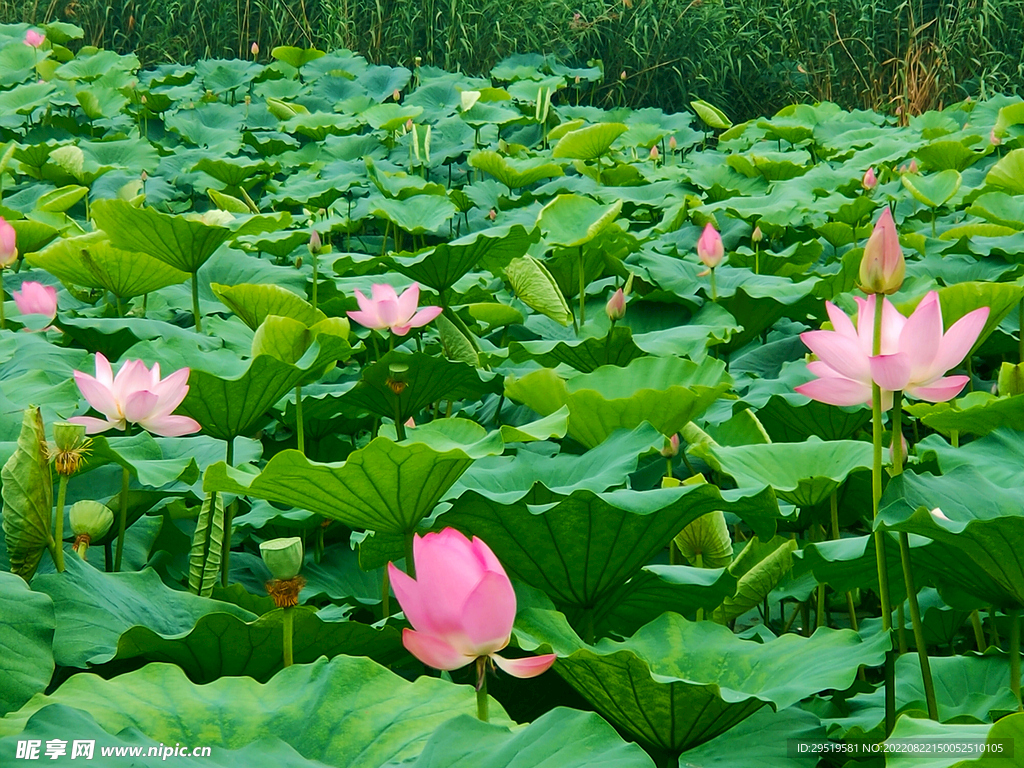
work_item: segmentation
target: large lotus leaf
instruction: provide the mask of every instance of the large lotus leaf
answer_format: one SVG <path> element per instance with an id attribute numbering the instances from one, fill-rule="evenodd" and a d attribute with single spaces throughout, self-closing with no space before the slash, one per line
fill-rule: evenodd
<path id="1" fill-rule="evenodd" d="M 972 353 L 978 349 L 1003 320 L 1024 298 L 1024 286 L 1004 283 L 986 282 L 961 282 L 938 290 L 944 326 L 947 330 L 954 323 L 969 312 L 982 307 L 988 307 L 990 311 L 986 323 L 972 349 Z"/>
<path id="2" fill-rule="evenodd" d="M 1002 718 L 993 725 L 983 724 L 938 723 L 924 717 L 916 718 L 908 714 L 899 718 L 889 740 L 897 745 L 886 757 L 886 765 L 895 768 L 992 768 L 1019 768 L 1021 758 L 1015 749 L 1012 758 L 1008 756 L 1009 746 L 1018 744 L 1024 730 L 1024 714 L 1015 713 Z M 982 745 L 987 745 L 987 755 L 973 760 L 964 758 L 963 744 L 970 744 L 974 755 Z M 913 747 L 902 746 L 922 743 L 932 745 L 935 752 L 923 755 L 915 752 Z"/>
<path id="3" fill-rule="evenodd" d="M 892 643 L 884 633 L 867 639 L 849 630 L 818 629 L 809 639 L 790 634 L 762 643 L 741 640 L 726 627 L 710 622 L 693 623 L 675 614 L 665 614 L 622 643 L 604 639 L 591 647 L 578 638 L 561 614 L 529 607 L 517 615 L 515 633 L 522 648 L 543 652 L 550 648 L 560 655 L 554 668 L 601 713 L 643 743 L 674 753 L 693 748 L 729 730 L 767 704 L 779 711 L 819 691 L 847 688 L 855 679 L 859 665 L 880 665 Z"/>
<path id="4" fill-rule="evenodd" d="M 618 428 L 632 429 L 647 420 L 665 435 L 672 435 L 704 411 L 732 385 L 723 362 L 709 358 L 698 364 L 678 358 L 637 358 L 624 368 L 609 366 L 565 380 L 552 369 L 543 369 L 531 373 L 520 379 L 512 379 L 505 385 L 508 396 L 545 416 L 568 404 L 570 413 L 569 435 L 588 448 L 595 447 Z"/>
<path id="5" fill-rule="evenodd" d="M 874 537 L 869 535 L 822 542 L 808 543 L 795 553 L 794 575 L 798 577 L 810 571 L 818 583 L 827 584 L 838 592 L 846 592 L 861 588 L 869 588 L 878 593 L 878 576 Z M 894 606 L 906 599 L 898 540 L 891 534 L 884 545 L 891 602 Z M 913 536 L 911 540 L 912 561 L 917 565 L 919 552 L 929 543 L 924 537 Z"/>
<path id="6" fill-rule="evenodd" d="M 358 408 L 403 422 L 416 415 L 429 404 L 443 399 L 478 399 L 489 393 L 501 393 L 502 378 L 480 371 L 465 363 L 456 362 L 418 352 L 410 353 L 396 350 L 386 354 L 377 362 L 363 369 L 361 379 L 344 397 L 345 402 Z M 404 383 L 404 387 L 392 385 L 396 381 Z"/>
<path id="7" fill-rule="evenodd" d="M 17 441 L 17 448 L 0 471 L 3 505 L 2 524 L 11 571 L 27 580 L 34 574 L 40 562 L 44 550 L 55 546 L 51 531 L 53 510 L 53 489 L 43 421 L 39 407 L 31 407 L 24 411 L 22 425 Z"/>
<path id="8" fill-rule="evenodd" d="M 57 228 L 45 222 L 32 219 L 21 219 L 10 222 L 16 233 L 17 246 L 20 254 L 26 255 L 37 251 L 52 241 L 59 233 Z"/>
<path id="9" fill-rule="evenodd" d="M 100 352 L 110 360 L 117 360 L 130 348 L 141 341 L 161 339 L 172 339 L 185 344 L 198 344 L 204 349 L 215 349 L 221 341 L 212 337 L 200 338 L 190 329 L 184 329 L 160 320 L 136 317 L 118 317 L 102 318 L 76 317 L 66 314 L 55 319 L 54 324 L 79 346 L 91 353 Z"/>
<path id="10" fill-rule="evenodd" d="M 999 160 L 988 172 L 985 178 L 986 185 L 1004 189 L 1013 194 L 1024 194 L 1024 147 L 1012 150 Z"/>
<path id="11" fill-rule="evenodd" d="M 940 723 L 984 723 L 993 721 L 995 712 L 1015 711 L 1017 704 L 1010 687 L 1010 671 L 1008 659 L 997 656 L 974 657 L 966 656 L 939 657 L 932 656 L 930 662 Z M 884 689 L 880 686 L 876 691 L 851 698 L 845 703 L 849 710 L 848 716 L 822 720 L 831 736 L 860 739 L 866 735 L 883 737 L 885 715 Z M 897 714 L 924 718 L 928 716 L 919 660 L 917 653 L 898 656 L 895 666 L 895 689 Z"/>
<path id="12" fill-rule="evenodd" d="M 1024 199 L 1018 195 L 1012 195 L 1002 192 L 988 192 L 976 198 L 966 212 L 981 217 L 990 222 L 1017 230 L 1024 230 Z"/>
<path id="13" fill-rule="evenodd" d="M 956 448 L 937 436 L 928 436 L 915 445 L 916 454 L 923 462 L 934 458 L 943 472 L 947 473 L 962 465 L 970 465 L 995 485 L 1005 488 L 1012 487 L 1018 483 L 1021 467 L 1024 462 L 1024 432 L 1009 428 L 1001 428 L 993 431 L 981 438 Z"/>
<path id="14" fill-rule="evenodd" d="M 961 141 L 947 140 L 939 140 L 931 143 L 917 150 L 915 154 L 917 158 L 921 160 L 928 169 L 939 171 L 950 169 L 963 172 L 985 155 L 968 149 Z"/>
<path id="15" fill-rule="evenodd" d="M 687 751 L 679 758 L 679 768 L 806 768 L 809 759 L 803 755 L 794 756 L 789 749 L 790 739 L 820 744 L 825 738 L 825 730 L 816 716 L 798 707 L 791 707 L 777 712 L 763 708 L 725 733 L 697 747 Z"/>
<path id="16" fill-rule="evenodd" d="M 779 498 L 802 507 L 815 506 L 825 501 L 845 480 L 850 473 L 859 470 L 870 470 L 872 463 L 872 445 L 866 442 L 845 440 L 825 441 L 812 437 L 808 441 L 801 443 L 775 443 L 729 447 L 718 446 L 711 449 L 711 453 L 721 466 L 721 471 L 733 477 L 740 487 L 772 486 Z"/>
<path id="17" fill-rule="evenodd" d="M 44 249 L 26 257 L 26 261 L 32 266 L 44 269 L 65 283 L 92 288 L 103 288 L 120 297 L 127 298 L 141 295 L 183 282 L 190 277 L 187 273 L 145 253 L 122 250 L 114 247 L 100 231 L 76 237 L 61 239 Z"/>
<path id="18" fill-rule="evenodd" d="M 91 211 L 97 226 L 105 232 L 114 246 L 128 251 L 145 253 L 181 271 L 195 273 L 221 245 L 233 237 L 280 229 L 290 224 L 290 215 L 256 216 L 250 218 L 236 228 L 210 224 L 184 216 L 161 213 L 151 208 L 136 208 L 124 200 L 97 200 Z"/>
<path id="19" fill-rule="evenodd" d="M 472 490 L 453 500 L 451 509 L 440 516 L 436 525 L 453 527 L 487 541 L 511 575 L 549 595 L 558 604 L 592 609 L 611 592 L 617 589 L 660 553 L 680 530 L 697 517 L 717 509 L 735 513 L 768 539 L 773 534 L 779 506 L 770 488 L 755 492 L 742 489 L 722 492 L 714 485 L 704 484 L 640 492 L 629 490 L 596 493 L 584 489 L 536 506 L 523 499 L 511 504 L 502 504 Z"/>
<path id="20" fill-rule="evenodd" d="M 928 427 L 948 436 L 955 432 L 966 435 L 985 435 L 1003 427 L 1015 430 L 1024 430 L 1024 394 L 1007 397 L 997 397 L 987 392 L 979 392 L 968 394 L 956 400 L 932 404 L 925 402 L 904 405 L 904 410 L 918 418 Z"/>
<path id="21" fill-rule="evenodd" d="M 613 225 L 622 208 L 621 200 L 606 206 L 600 204 L 590 198 L 572 194 L 562 194 L 557 196 L 543 207 L 538 216 L 537 223 L 549 244 L 571 248 L 581 246 L 589 242 Z"/>
<path id="22" fill-rule="evenodd" d="M 721 109 L 703 100 L 698 99 L 690 102 L 690 105 L 704 123 L 713 129 L 725 130 L 732 127 L 732 123 Z"/>
<path id="23" fill-rule="evenodd" d="M 436 232 L 457 213 L 457 208 L 447 197 L 431 194 L 411 196 L 405 199 L 379 198 L 372 203 L 369 213 L 374 216 L 386 220 L 399 229 L 414 235 L 424 235 Z"/>
<path id="24" fill-rule="evenodd" d="M 467 273 L 480 266 L 497 275 L 513 259 L 523 256 L 531 244 L 538 240 L 539 234 L 535 229 L 528 231 L 521 224 L 507 226 L 478 231 L 409 256 L 396 256 L 392 258 L 395 269 L 403 274 L 428 286 L 442 295 Z"/>
<path id="25" fill-rule="evenodd" d="M 520 160 L 505 157 L 491 150 L 481 150 L 470 155 L 469 164 L 489 174 L 511 190 L 520 189 L 531 185 L 540 180 L 563 176 L 564 172 L 561 166 L 546 160 L 542 157 Z"/>
<path id="26" fill-rule="evenodd" d="M 43 106 L 48 102 L 55 90 L 53 85 L 41 81 L 33 84 L 21 84 L 0 93 L 0 111 L 4 114 L 29 114 L 39 107 Z"/>
<path id="27" fill-rule="evenodd" d="M 270 284 L 245 284 L 226 286 L 213 283 L 210 287 L 214 294 L 227 306 L 250 328 L 254 330 L 259 327 L 268 316 L 273 315 L 294 319 L 307 326 L 311 326 L 325 319 L 326 315 L 307 302 L 303 298 L 281 286 Z"/>
<path id="28" fill-rule="evenodd" d="M 57 619 L 53 645 L 55 661 L 62 666 L 83 668 L 111 660 L 117 651 L 120 636 L 133 627 L 145 627 L 167 637 L 188 632 L 205 614 L 226 613 L 245 621 L 255 621 L 255 615 L 233 604 L 209 599 L 167 587 L 154 570 L 148 569 L 139 572 L 105 573 L 73 555 L 66 557 L 66 572 L 39 574 L 33 579 L 32 587 L 52 598 Z"/>
<path id="29" fill-rule="evenodd" d="M 628 327 L 620 326 L 610 329 L 606 337 L 591 337 L 573 340 L 558 340 L 512 341 L 509 347 L 509 354 L 512 361 L 521 362 L 532 359 L 547 367 L 554 367 L 561 363 L 565 363 L 582 372 L 589 373 L 604 365 L 625 366 L 633 360 L 646 354 L 634 343 L 632 331 Z"/>
<path id="30" fill-rule="evenodd" d="M 960 188 L 962 180 L 959 171 L 948 169 L 930 175 L 902 174 L 901 179 L 902 185 L 921 203 L 932 208 L 938 208 L 951 199 Z"/>
<path id="31" fill-rule="evenodd" d="M 490 768 L 535 768 L 542 766 L 565 768 L 655 768 L 651 759 L 637 744 L 625 744 L 608 723 L 594 713 L 586 713 L 557 706 L 524 728 L 514 731 L 464 715 L 446 722 L 432 734 L 418 759 L 411 763 L 401 763 L 406 768 L 469 768 L 474 765 Z M 398 763 L 389 763 L 382 768 L 397 768 Z"/>
<path id="32" fill-rule="evenodd" d="M 723 624 L 739 617 L 765 600 L 792 568 L 792 554 L 797 548 L 797 542 L 781 536 L 763 542 L 758 536 L 750 540 L 728 570 L 738 579 L 735 593 L 728 596 L 712 615 L 713 620 Z"/>
<path id="33" fill-rule="evenodd" d="M 199 479 L 199 468 L 191 452 L 178 456 L 165 456 L 161 444 L 146 431 L 135 435 L 122 437 L 101 435 L 93 438 L 90 451 L 80 471 L 85 472 L 107 464 L 114 463 L 130 470 L 141 485 L 157 488 L 179 481 L 191 486 Z"/>
<path id="34" fill-rule="evenodd" d="M 298 451 L 286 450 L 274 456 L 258 476 L 217 463 L 208 469 L 204 480 L 204 490 L 229 492 L 303 508 L 354 527 L 397 534 L 413 530 L 476 458 L 500 453 L 504 447 L 498 433 L 488 434 L 476 423 L 455 419 L 442 419 L 410 430 L 406 441 L 397 443 L 386 437 L 377 437 L 365 447 L 351 453 L 345 462 L 327 464 L 309 461 Z"/>
<path id="35" fill-rule="evenodd" d="M 246 677 L 225 677 L 203 686 L 194 685 L 176 666 L 155 663 L 107 681 L 96 675 L 74 675 L 50 696 L 38 696 L 16 714 L 0 722 L 0 735 L 19 734 L 32 714 L 53 703 L 85 710 L 110 734 L 134 727 L 149 738 L 167 744 L 205 745 L 214 749 L 239 749 L 272 733 L 306 758 L 341 768 L 378 768 L 390 760 L 407 760 L 417 755 L 433 730 L 456 715 L 475 715 L 474 689 L 425 676 L 411 684 L 369 659 L 340 656 L 285 668 L 265 684 Z M 491 719 L 501 726 L 510 724 L 499 704 L 490 701 Z"/>
<path id="36" fill-rule="evenodd" d="M 655 449 L 660 450 L 664 443 L 663 435 L 648 423 L 643 423 L 632 431 L 622 430 L 614 433 L 596 447 L 581 455 L 562 453 L 552 456 L 522 450 L 514 456 L 499 456 L 482 458 L 475 462 L 452 487 L 449 497 L 453 498 L 468 490 L 473 490 L 496 502 L 510 504 L 526 498 L 529 504 L 548 501 L 552 494 L 567 495 L 579 489 L 601 492 L 615 486 L 625 485 L 630 474 L 636 471 L 640 456 Z"/>
<path id="37" fill-rule="evenodd" d="M 1024 606 L 1024 565 L 1018 555 L 1024 547 L 1024 499 L 1019 489 L 1007 490 L 994 485 L 970 466 L 960 466 L 940 477 L 905 473 L 892 479 L 885 493 L 886 506 L 880 511 L 876 526 L 925 536 L 959 551 L 968 562 L 1005 590 L 1010 602 L 1003 604 L 1008 607 Z M 938 507 L 949 520 L 943 520 L 930 512 Z"/>
<path id="38" fill-rule="evenodd" d="M 54 670 L 52 646 L 55 624 L 53 604 L 47 596 L 31 591 L 23 579 L 13 574 L 0 571 L 0 611 L 5 619 L 0 624 L 0 669 L 4 682 L 0 690 L 0 716 L 21 707 L 35 694 L 43 691 L 49 683 Z"/>
<path id="39" fill-rule="evenodd" d="M 556 281 L 546 267 L 539 261 L 528 255 L 511 260 L 504 270 L 514 294 L 528 306 L 566 327 L 572 320 L 572 314 Z"/>
<path id="40" fill-rule="evenodd" d="M 628 130 L 628 126 L 621 123 L 600 123 L 571 131 L 560 138 L 552 151 L 552 157 L 585 160 L 595 159 L 605 154 L 617 138 Z"/>
<path id="41" fill-rule="evenodd" d="M 565 437 L 568 426 L 568 408 L 555 412 L 548 416 L 528 423 L 515 426 L 508 424 L 502 424 L 500 428 L 502 439 L 507 443 L 513 443 L 518 442 L 525 443 Z"/>

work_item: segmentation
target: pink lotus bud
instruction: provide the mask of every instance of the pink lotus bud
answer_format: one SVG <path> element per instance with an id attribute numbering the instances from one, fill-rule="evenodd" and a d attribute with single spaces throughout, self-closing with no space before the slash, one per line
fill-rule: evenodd
<path id="1" fill-rule="evenodd" d="M 917 173 L 919 168 L 916 159 L 913 157 L 908 167 L 909 173 L 913 174 Z"/>
<path id="2" fill-rule="evenodd" d="M 35 30 L 29 29 L 26 33 L 24 40 L 25 44 L 35 48 L 39 48 L 45 40 L 45 36 Z"/>
<path id="3" fill-rule="evenodd" d="M 146 182 L 148 179 L 148 174 L 146 170 L 142 170 L 140 175 L 142 182 Z"/>
<path id="4" fill-rule="evenodd" d="M 623 70 L 620 74 L 620 80 L 625 81 L 627 78 L 627 74 L 625 70 Z"/>
<path id="5" fill-rule="evenodd" d="M 907 172 L 908 168 L 907 164 L 901 164 L 897 170 L 898 173 L 903 174 Z"/>
<path id="6" fill-rule="evenodd" d="M 990 133 L 990 144 L 995 146 L 1001 144 L 1001 139 L 996 135 L 994 128 Z"/>
<path id="7" fill-rule="evenodd" d="M 52 286 L 47 286 L 31 281 L 22 282 L 21 289 L 12 291 L 12 296 L 20 313 L 24 315 L 35 314 L 44 315 L 48 321 L 55 317 L 57 309 L 57 300 L 56 289 Z"/>
<path id="8" fill-rule="evenodd" d="M 508 576 L 492 550 L 476 536 L 471 540 L 451 527 L 438 532 L 412 538 L 415 580 L 389 562 L 388 570 L 393 590 L 412 629 L 403 629 L 403 644 L 408 651 L 427 666 L 443 670 L 455 670 L 484 659 L 489 659 L 507 674 L 522 678 L 536 677 L 549 669 L 556 659 L 554 654 L 516 659 L 507 659 L 497 654 L 509 644 L 516 611 L 516 596 Z"/>
<path id="9" fill-rule="evenodd" d="M 721 237 L 713 225 L 709 222 L 705 226 L 704 230 L 697 243 L 697 252 L 698 256 L 704 265 L 710 269 L 717 267 L 724 257 L 724 248 Z"/>
<path id="10" fill-rule="evenodd" d="M 171 414 L 184 399 L 189 390 L 188 381 L 190 368 L 183 368 L 161 379 L 159 362 L 149 369 L 142 360 L 129 360 L 123 364 L 115 377 L 109 362 L 101 353 L 96 353 L 95 359 L 96 377 L 78 371 L 74 372 L 75 381 L 89 405 L 107 418 L 103 419 L 86 416 L 72 417 L 68 422 L 85 425 L 89 434 L 104 432 L 112 428 L 125 430 L 128 423 L 134 423 L 157 435 L 173 437 L 195 433 L 201 429 L 200 424 L 190 417 Z"/>
<path id="11" fill-rule="evenodd" d="M 401 99 L 400 98 L 401 94 L 399 89 L 395 89 L 393 92 L 392 96 L 394 101 L 397 102 Z"/>
<path id="12" fill-rule="evenodd" d="M 669 138 L 668 144 L 670 151 L 675 151 L 677 147 L 677 141 L 674 135 Z"/>
<path id="13" fill-rule="evenodd" d="M 620 320 L 625 316 L 626 308 L 626 300 L 623 288 L 618 288 L 606 304 L 606 313 L 609 319 L 614 322 Z"/>
<path id="14" fill-rule="evenodd" d="M 18 255 L 16 244 L 16 232 L 13 227 L 0 216 L 0 269 L 6 268 L 12 266 L 17 259 Z"/>
<path id="15" fill-rule="evenodd" d="M 757 243 L 761 242 L 763 239 L 763 233 L 758 224 L 753 231 L 751 237 L 752 242 Z"/>
<path id="16" fill-rule="evenodd" d="M 649 154 L 649 158 L 653 161 L 657 161 L 660 154 L 657 145 L 653 145 L 651 149 Z"/>
<path id="17" fill-rule="evenodd" d="M 877 185 L 878 181 L 873 168 L 869 168 L 865 173 L 862 182 L 862 186 L 867 190 L 873 190 Z"/>
<path id="18" fill-rule="evenodd" d="M 899 290 L 902 285 L 905 274 L 905 261 L 901 250 L 897 233 L 890 209 L 885 207 L 875 226 L 865 248 L 860 267 L 860 289 L 866 293 L 892 294 Z"/>
<path id="19" fill-rule="evenodd" d="M 409 417 L 404 423 L 405 428 L 406 427 L 413 428 L 417 427 L 413 417 Z"/>
<path id="20" fill-rule="evenodd" d="M 671 458 L 678 455 L 680 447 L 680 438 L 678 433 L 671 435 L 671 438 L 666 438 L 665 443 L 661 451 L 661 455 L 666 458 Z"/>
<path id="21" fill-rule="evenodd" d="M 411 118 L 406 121 L 405 127 L 406 131 L 412 131 L 413 127 L 413 121 Z"/>
<path id="22" fill-rule="evenodd" d="M 254 58 L 258 56 L 260 49 L 258 43 L 254 41 L 251 45 L 250 49 L 251 53 Z"/>
<path id="23" fill-rule="evenodd" d="M 493 222 L 496 218 L 496 210 L 493 208 L 488 211 L 487 217 Z"/>
<path id="24" fill-rule="evenodd" d="M 309 252 L 314 256 L 319 254 L 322 249 L 322 241 L 317 231 L 313 230 L 311 233 L 308 248 Z"/>
<path id="25" fill-rule="evenodd" d="M 405 336 L 412 327 L 422 327 L 437 317 L 442 311 L 442 307 L 430 306 L 418 310 L 419 292 L 419 283 L 414 283 L 399 296 L 397 295 L 393 287 L 387 284 L 372 284 L 372 298 L 368 298 L 356 288 L 355 293 L 360 309 L 347 312 L 348 317 L 366 328 L 377 330 L 389 329 L 398 336 Z"/>

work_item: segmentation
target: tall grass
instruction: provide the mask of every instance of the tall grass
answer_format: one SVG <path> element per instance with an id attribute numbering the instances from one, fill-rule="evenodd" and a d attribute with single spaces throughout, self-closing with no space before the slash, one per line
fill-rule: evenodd
<path id="1" fill-rule="evenodd" d="M 417 0 L 118 0 L 102 4 L 95 0 L 0 0 L 0 20 L 41 22 L 57 18 L 82 25 L 89 43 L 137 53 L 145 63 L 246 55 L 251 41 L 258 41 L 265 56 L 275 44 L 351 48 L 375 62 L 412 65 L 414 61 L 484 75 L 501 59 L 513 53 L 549 52 L 572 64 L 601 60 L 607 76 L 587 97 L 593 104 L 681 108 L 693 98 L 704 98 L 720 106 L 735 120 L 768 113 L 795 101 L 830 99 L 848 108 L 862 107 L 909 115 L 970 96 L 1017 91 L 1024 82 L 1024 0 Z"/>

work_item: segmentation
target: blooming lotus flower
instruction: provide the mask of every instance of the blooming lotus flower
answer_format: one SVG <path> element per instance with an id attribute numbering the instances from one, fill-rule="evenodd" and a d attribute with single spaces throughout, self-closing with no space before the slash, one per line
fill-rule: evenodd
<path id="1" fill-rule="evenodd" d="M 968 376 L 945 376 L 946 372 L 963 360 L 981 333 L 989 314 L 989 307 L 983 307 L 966 314 L 944 332 L 938 293 L 931 290 L 907 319 L 883 296 L 881 354 L 872 356 L 875 303 L 880 298 L 874 293 L 866 299 L 856 298 L 859 307 L 857 328 L 841 309 L 826 301 L 826 308 L 834 329 L 805 332 L 800 337 L 819 359 L 808 364 L 808 370 L 820 378 L 796 387 L 796 391 L 818 401 L 835 405 L 856 405 L 870 402 L 872 381 L 878 383 L 883 392 L 883 408 L 891 407 L 892 391 L 901 390 L 916 398 L 932 402 L 945 402 L 956 396 L 968 382 Z"/>
<path id="2" fill-rule="evenodd" d="M 21 290 L 12 290 L 12 296 L 21 315 L 37 314 L 44 315 L 49 321 L 55 317 L 57 309 L 57 300 L 56 289 L 52 286 L 45 286 L 37 282 L 27 281 L 22 283 Z"/>
<path id="3" fill-rule="evenodd" d="M 17 259 L 18 253 L 16 245 L 16 232 L 11 224 L 10 224 L 0 216 L 0 269 L 8 267 L 14 264 Z"/>
<path id="4" fill-rule="evenodd" d="M 724 257 L 724 247 L 720 235 L 713 225 L 709 221 L 706 225 L 697 243 L 697 250 L 698 256 L 704 265 L 710 269 L 717 267 Z"/>
<path id="5" fill-rule="evenodd" d="M 383 284 L 372 284 L 372 298 L 368 298 L 359 290 L 354 291 L 361 310 L 347 312 L 348 317 L 366 328 L 377 330 L 389 329 L 400 337 L 406 335 L 412 327 L 422 327 L 437 317 L 442 311 L 442 307 L 430 306 L 417 310 L 419 297 L 419 283 L 414 283 L 399 296 L 391 285 Z"/>
<path id="6" fill-rule="evenodd" d="M 34 30 L 29 29 L 26 33 L 24 40 L 25 44 L 35 48 L 39 48 L 45 40 L 45 35 L 42 34 Z"/>
<path id="7" fill-rule="evenodd" d="M 860 289 L 866 293 L 875 293 L 892 294 L 899 290 L 902 285 L 905 274 L 905 262 L 900 246 L 897 232 L 890 209 L 885 207 L 866 245 L 860 266 Z"/>
<path id="8" fill-rule="evenodd" d="M 876 175 L 873 168 L 869 168 L 865 173 L 862 181 L 862 185 L 866 190 L 870 190 L 874 189 L 878 182 Z"/>
<path id="9" fill-rule="evenodd" d="M 625 316 L 626 308 L 626 301 L 623 289 L 619 287 L 606 304 L 606 313 L 609 319 L 613 322 L 621 319 Z"/>
<path id="10" fill-rule="evenodd" d="M 109 361 L 100 353 L 96 353 L 96 377 L 75 370 L 75 380 L 84 397 L 93 408 L 106 416 L 106 420 L 85 416 L 70 418 L 70 422 L 85 425 L 88 433 L 95 434 L 113 428 L 125 430 L 128 423 L 136 423 L 149 431 L 162 436 L 181 436 L 200 431 L 200 424 L 188 416 L 170 414 L 181 403 L 188 391 L 189 368 L 182 368 L 161 380 L 159 362 L 150 369 L 140 360 L 126 361 L 114 378 Z"/>
<path id="11" fill-rule="evenodd" d="M 416 576 L 415 580 L 390 563 L 388 567 L 391 584 L 406 617 L 414 629 L 403 629 L 403 643 L 407 650 L 428 666 L 443 670 L 454 670 L 475 662 L 480 658 L 489 659 L 507 673 L 520 678 L 530 678 L 540 675 L 554 663 L 555 654 L 519 659 L 505 659 L 497 654 L 508 645 L 516 612 L 516 598 L 510 581 L 500 563 L 487 545 L 475 536 L 471 541 L 455 529 L 447 528 L 439 532 L 414 537 L 413 548 Z"/>

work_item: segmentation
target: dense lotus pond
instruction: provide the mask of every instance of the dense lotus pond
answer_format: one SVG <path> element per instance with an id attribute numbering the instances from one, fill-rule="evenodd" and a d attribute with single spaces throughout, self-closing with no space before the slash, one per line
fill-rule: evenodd
<path id="1" fill-rule="evenodd" d="M 80 29 L 0 25 L 0 273 L 0 449 L 3 535 L 0 548 L 0 763 L 202 765 L 637 768 L 655 766 L 961 765 L 1021 734 L 1019 610 L 1024 599 L 1024 496 L 1019 481 L 1024 446 L 1024 101 L 999 96 L 902 119 L 818 103 L 734 126 L 710 103 L 634 111 L 575 106 L 599 68 L 572 69 L 542 55 L 509 58 L 483 80 L 436 69 L 375 66 L 354 53 L 281 48 L 259 56 L 139 69 L 137 59 L 80 45 Z M 927 760 L 876 747 L 888 736 L 933 747 Z"/>

